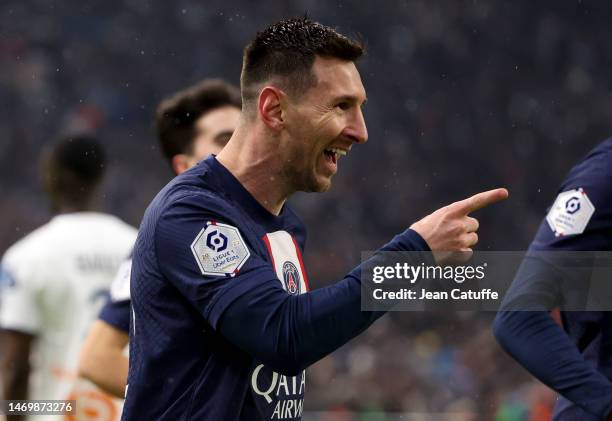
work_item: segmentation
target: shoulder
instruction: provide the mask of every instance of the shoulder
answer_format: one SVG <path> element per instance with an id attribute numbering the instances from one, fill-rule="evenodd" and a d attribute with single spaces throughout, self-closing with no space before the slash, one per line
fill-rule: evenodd
<path id="1" fill-rule="evenodd" d="M 609 190 L 609 183 L 612 179 L 612 137 L 599 144 L 593 149 L 577 164 L 571 169 L 568 175 L 562 184 L 561 189 L 579 188 L 583 185 L 587 185 L 596 189 L 604 189 Z"/>
<path id="2" fill-rule="evenodd" d="M 99 243 L 101 239 L 108 243 L 114 242 L 117 243 L 133 241 L 137 233 L 137 229 L 126 223 L 116 216 L 111 214 L 99 212 L 88 211 L 56 215 L 50 222 L 46 230 L 46 235 L 50 241 L 54 241 L 58 244 L 64 244 L 68 246 L 76 241 L 83 241 L 88 244 L 88 239 L 96 239 L 95 243 Z"/>
<path id="3" fill-rule="evenodd" d="M 224 209 L 230 208 L 231 204 L 223 192 L 219 190 L 211 183 L 207 182 L 206 172 L 207 168 L 198 164 L 197 168 L 193 168 L 179 175 L 172 180 L 158 193 L 145 212 L 145 218 L 152 222 L 156 222 L 165 217 L 183 214 L 192 214 L 206 212 L 218 212 Z"/>
<path id="4" fill-rule="evenodd" d="M 223 237 L 234 236 L 234 231 L 244 231 L 246 222 L 237 207 L 221 193 L 202 187 L 195 188 L 191 186 L 187 188 L 179 186 L 168 191 L 152 208 L 148 227 L 152 232 L 156 242 L 166 246 L 179 243 L 192 245 L 200 242 L 204 233 L 218 232 Z"/>
<path id="5" fill-rule="evenodd" d="M 560 187 L 556 198 L 549 212 L 560 211 L 571 217 L 582 218 L 587 222 L 593 216 L 603 216 L 608 217 L 612 209 L 612 165 L 612 137 L 599 144 L 592 150 L 577 164 L 572 168 Z"/>
<path id="6" fill-rule="evenodd" d="M 110 234 L 115 235 L 118 240 L 124 239 L 128 241 L 133 241 L 137 234 L 137 229 L 129 224 L 125 222 L 118 217 L 114 215 L 101 213 L 93 218 L 97 218 L 96 223 L 105 230 L 108 229 Z"/>
<path id="7" fill-rule="evenodd" d="M 161 230 L 175 230 L 182 226 L 200 226 L 204 228 L 207 224 L 219 222 L 234 225 L 240 225 L 242 219 L 239 212 L 235 205 L 220 195 L 207 190 L 202 189 L 200 190 L 179 190 L 174 192 L 169 196 L 167 201 L 161 205 L 154 224 L 156 233 Z"/>
<path id="8" fill-rule="evenodd" d="M 52 262 L 53 250 L 56 244 L 53 240 L 53 236 L 50 232 L 50 222 L 31 232 L 11 246 L 5 253 L 0 263 L 0 284 L 13 287 L 16 283 L 22 285 L 27 284 L 32 286 L 37 285 L 41 274 L 49 267 L 49 262 Z"/>
<path id="9" fill-rule="evenodd" d="M 133 226 L 127 223 L 118 217 L 114 215 L 106 214 L 102 214 L 107 217 L 108 225 L 113 226 L 118 232 L 122 232 L 128 234 L 128 235 L 136 233 L 137 229 Z"/>
<path id="10" fill-rule="evenodd" d="M 228 222 L 237 223 L 241 220 L 239 207 L 231 200 L 227 192 L 223 190 L 223 186 L 217 183 L 208 165 L 204 162 L 176 177 L 161 190 L 151 205 L 157 224 L 161 221 L 188 220 L 198 219 L 205 216 L 209 219 L 218 219 Z"/>
<path id="11" fill-rule="evenodd" d="M 572 168 L 562 183 L 532 244 L 530 249 L 545 249 L 556 248 L 578 250 L 606 250 L 612 247 L 608 233 L 612 228 L 612 188 L 612 139 L 608 139 L 597 146 Z"/>
<path id="12" fill-rule="evenodd" d="M 159 206 L 158 215 L 155 222 L 156 229 L 162 227 L 166 229 L 179 225 L 196 226 L 204 227 L 211 224 L 218 224 L 222 227 L 224 224 L 237 225 L 245 225 L 245 219 L 241 217 L 241 211 L 236 205 L 221 193 L 204 188 L 194 189 L 183 189 L 179 188 L 169 193 L 168 197 Z"/>
<path id="13" fill-rule="evenodd" d="M 180 266 L 182 262 L 184 268 L 188 268 L 190 273 L 194 273 L 215 278 L 234 274 L 241 270 L 252 254 L 258 250 L 257 229 L 249 218 L 238 205 L 221 192 L 206 188 L 178 188 L 168 194 L 163 204 L 158 205 L 160 209 L 154 222 L 153 245 L 157 259 L 164 264 L 162 269 L 169 278 L 178 279 L 179 275 L 171 275 L 172 266 Z"/>
<path id="14" fill-rule="evenodd" d="M 51 246 L 52 233 L 51 232 L 50 223 L 46 223 L 19 240 L 7 249 L 2 259 L 3 266 L 11 265 L 25 262 L 33 260 L 43 255 L 45 255 Z"/>

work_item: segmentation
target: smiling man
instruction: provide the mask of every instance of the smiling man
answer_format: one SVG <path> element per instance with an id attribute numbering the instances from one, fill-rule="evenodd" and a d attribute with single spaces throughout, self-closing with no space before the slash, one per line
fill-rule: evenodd
<path id="1" fill-rule="evenodd" d="M 355 62 L 363 53 L 362 46 L 327 27 L 306 19 L 294 19 L 276 23 L 258 34 L 245 50 L 241 80 L 243 111 L 235 133 L 217 157 L 211 157 L 176 178 L 161 191 L 146 211 L 134 251 L 131 290 L 133 302 L 129 376 L 123 420 L 157 419 L 240 420 L 301 419 L 306 382 L 304 369 L 363 331 L 384 313 L 360 311 L 361 266 L 356 268 L 333 286 L 310 291 L 301 257 L 305 240 L 305 228 L 285 201 L 296 191 L 319 192 L 327 190 L 338 168 L 339 158 L 368 139 L 362 109 L 366 96 Z M 380 250 L 399 251 L 446 251 L 469 250 L 477 241 L 478 222 L 467 213 L 508 196 L 504 189 L 496 189 L 450 205 L 431 214 L 391 240 Z"/>

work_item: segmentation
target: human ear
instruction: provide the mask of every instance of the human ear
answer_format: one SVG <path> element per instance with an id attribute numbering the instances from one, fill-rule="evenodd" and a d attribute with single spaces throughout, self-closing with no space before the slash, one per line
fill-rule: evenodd
<path id="1" fill-rule="evenodd" d="M 261 90 L 258 101 L 258 113 L 263 122 L 270 128 L 274 130 L 279 130 L 283 127 L 284 122 L 281 103 L 284 95 L 282 91 L 275 87 L 267 86 Z"/>

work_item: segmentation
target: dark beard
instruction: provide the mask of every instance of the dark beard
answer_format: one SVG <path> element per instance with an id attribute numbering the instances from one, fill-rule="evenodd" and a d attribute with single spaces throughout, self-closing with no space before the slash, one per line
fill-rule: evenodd
<path id="1" fill-rule="evenodd" d="M 314 174 L 314 170 L 308 171 L 298 171 L 294 165 L 288 165 L 283 168 L 282 176 L 287 180 L 289 185 L 293 191 L 300 191 L 309 193 L 314 192 L 320 193 L 329 190 L 329 183 L 325 185 L 318 183 Z M 298 160 L 292 162 L 300 162 Z"/>

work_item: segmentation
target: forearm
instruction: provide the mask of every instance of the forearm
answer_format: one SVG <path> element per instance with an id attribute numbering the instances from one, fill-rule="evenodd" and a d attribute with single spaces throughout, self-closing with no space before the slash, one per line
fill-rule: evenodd
<path id="1" fill-rule="evenodd" d="M 106 353 L 100 353 L 81 360 L 79 367 L 79 375 L 93 382 L 104 391 L 116 397 L 120 398 L 124 398 L 125 386 L 127 381 L 128 369 L 128 358 L 119 351 L 113 350 Z"/>
<path id="2" fill-rule="evenodd" d="M 29 348 L 31 339 L 30 335 L 23 334 L 18 332 L 4 330 L 0 332 L 0 376 L 2 384 L 0 391 L 0 399 L 15 400 L 23 400 L 28 399 L 28 387 L 30 370 L 29 359 Z M 18 421 L 25 419 L 24 415 L 11 416 L 11 420 Z"/>
<path id="3" fill-rule="evenodd" d="M 3 399 L 10 400 L 26 400 L 28 397 L 28 391 L 29 367 L 23 367 L 19 368 L 8 366 L 3 362 L 0 369 L 2 375 Z M 10 417 L 11 421 L 20 421 L 25 420 L 25 415 L 15 415 Z"/>
<path id="4" fill-rule="evenodd" d="M 572 279 L 584 279 L 583 273 L 562 269 L 568 266 L 563 260 L 564 254 L 543 254 L 534 252 L 525 257 L 505 298 L 501 311 L 497 314 L 494 324 L 494 333 L 500 345 L 532 374 L 547 385 L 584 409 L 603 418 L 612 408 L 612 383 L 583 358 L 577 347 L 563 330 L 551 317 L 549 311 L 571 298 L 564 285 L 564 279 L 572 274 Z"/>
<path id="5" fill-rule="evenodd" d="M 30 369 L 29 365 L 26 364 L 19 366 L 7 361 L 3 361 L 0 365 L 0 371 L 2 374 L 2 381 L 3 399 L 12 400 L 23 400 L 28 398 L 28 382 Z"/>
<path id="6" fill-rule="evenodd" d="M 584 359 L 576 347 L 561 328 L 556 324 L 547 311 L 503 311 L 497 314 L 494 325 L 494 333 L 501 346 L 533 375 L 548 386 L 587 411 L 604 419 L 612 410 L 612 383 Z"/>
<path id="7" fill-rule="evenodd" d="M 10 330 L 0 330 L 0 375 L 2 383 L 2 389 L 3 399 L 27 399 L 28 395 L 28 387 L 30 368 L 29 358 L 32 335 Z"/>
<path id="8" fill-rule="evenodd" d="M 260 290 L 255 294 L 246 294 L 239 298 L 235 304 L 230 307 L 220 326 L 221 333 L 232 342 L 268 366 L 283 374 L 294 375 L 339 347 L 363 330 L 384 313 L 360 312 L 359 286 L 357 280 L 346 279 L 332 286 L 298 296 L 290 296 L 271 285 L 265 291 Z M 235 311 L 237 307 L 250 308 L 249 312 Z M 282 293 L 286 297 L 278 297 Z"/>
<path id="9" fill-rule="evenodd" d="M 238 298 L 225 312 L 219 327 L 222 334 L 235 344 L 265 364 L 284 374 L 296 374 L 321 358 L 330 353 L 363 331 L 385 312 L 361 311 L 361 267 L 357 267 L 342 280 L 333 285 L 304 294 L 295 296 L 289 295 L 277 287 L 278 280 L 271 279 Z M 426 251 L 427 246 L 416 233 L 406 233 L 397 237 L 380 251 Z"/>
<path id="10" fill-rule="evenodd" d="M 79 376 L 90 380 L 106 392 L 116 397 L 123 398 L 128 374 L 128 360 L 123 351 L 129 340 L 127 333 L 119 330 L 99 319 L 94 324 L 85 342 L 82 350 L 78 368 Z"/>

